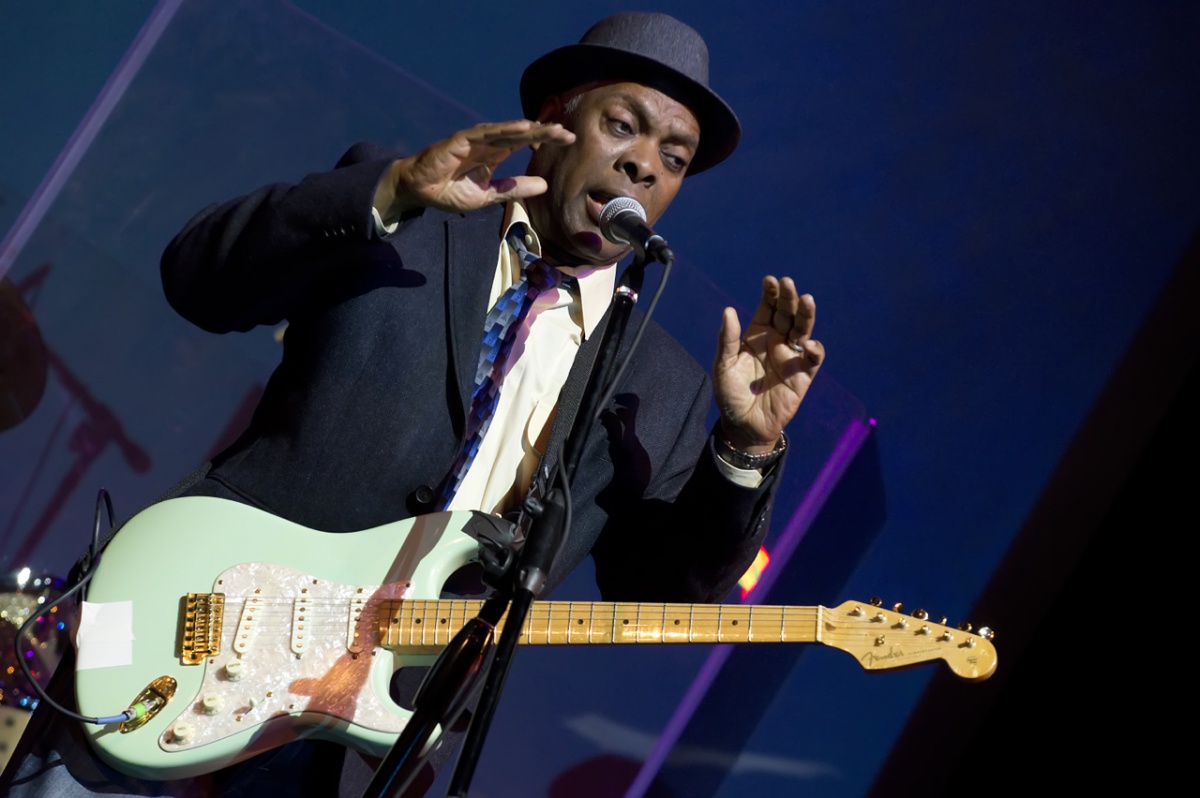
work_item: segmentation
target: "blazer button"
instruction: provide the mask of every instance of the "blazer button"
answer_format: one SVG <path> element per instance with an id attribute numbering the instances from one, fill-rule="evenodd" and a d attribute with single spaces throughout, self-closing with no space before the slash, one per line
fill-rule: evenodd
<path id="1" fill-rule="evenodd" d="M 416 489 L 414 497 L 418 503 L 427 505 L 432 504 L 435 497 L 434 495 L 434 491 L 431 487 L 423 485 Z"/>

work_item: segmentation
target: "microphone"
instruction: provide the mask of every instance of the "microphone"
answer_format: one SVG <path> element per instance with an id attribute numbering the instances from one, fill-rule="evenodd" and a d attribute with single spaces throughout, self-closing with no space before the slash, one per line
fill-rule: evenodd
<path id="1" fill-rule="evenodd" d="M 673 260 L 673 256 L 665 240 L 654 232 L 647 222 L 644 209 L 636 200 L 626 197 L 617 197 L 606 203 L 600 213 L 600 229 L 605 238 L 613 243 L 634 246 L 643 257 L 648 256 L 664 263 Z"/>

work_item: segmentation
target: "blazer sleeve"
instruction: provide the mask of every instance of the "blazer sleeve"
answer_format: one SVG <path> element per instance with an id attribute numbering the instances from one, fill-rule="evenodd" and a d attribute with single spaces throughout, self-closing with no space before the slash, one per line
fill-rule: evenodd
<path id="1" fill-rule="evenodd" d="M 161 275 L 166 297 L 174 309 L 191 322 L 211 332 L 245 331 L 261 324 L 279 324 L 320 285 L 325 272 L 338 266 L 337 249 L 365 244 L 376 236 L 371 211 L 375 187 L 396 154 L 370 145 L 356 145 L 342 157 L 334 171 L 309 175 L 296 184 L 273 184 L 228 202 L 211 206 L 198 213 L 168 245 L 161 260 Z"/>
<path id="2" fill-rule="evenodd" d="M 654 420 L 654 407 L 638 408 L 638 437 L 644 441 L 672 434 L 674 442 L 661 463 L 649 465 L 654 472 L 637 500 L 626 503 L 601 495 L 601 501 L 609 511 L 607 522 L 592 550 L 598 587 L 606 600 L 682 602 L 718 602 L 728 595 L 754 559 L 768 529 L 771 505 L 785 462 L 779 460 L 756 489 L 733 484 L 718 469 L 713 439 L 705 423 L 712 396 L 711 380 L 702 372 L 688 406 L 686 394 L 682 398 L 687 411 L 681 427 L 675 422 Z M 634 463 L 614 461 L 613 491 L 641 469 Z M 619 418 L 609 418 L 609 437 L 613 439 L 612 425 L 623 424 Z M 619 435 L 630 435 L 627 422 Z"/>

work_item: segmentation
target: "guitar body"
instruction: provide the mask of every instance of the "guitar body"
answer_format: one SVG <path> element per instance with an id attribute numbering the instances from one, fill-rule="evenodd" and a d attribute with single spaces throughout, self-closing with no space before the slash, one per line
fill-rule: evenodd
<path id="1" fill-rule="evenodd" d="M 112 726 L 84 725 L 87 736 L 101 758 L 125 773 L 154 780 L 181 778 L 215 770 L 303 736 L 331 739 L 381 757 L 412 714 L 389 700 L 389 680 L 398 667 L 431 662 L 430 654 L 396 655 L 377 646 L 376 605 L 383 599 L 436 598 L 449 574 L 476 557 L 477 542 L 459 530 L 473 517 L 469 512 L 441 513 L 353 533 L 333 534 L 311 530 L 238 503 L 206 497 L 184 497 L 153 505 L 124 526 L 105 550 L 89 589 L 89 603 L 132 602 L 132 664 L 79 670 L 75 679 L 80 712 L 92 716 L 113 715 L 132 705 L 155 680 L 168 676 L 176 681 L 175 697 L 141 727 L 125 733 Z M 181 604 L 188 593 L 225 595 L 219 654 L 182 665 L 180 651 L 185 632 Z"/>

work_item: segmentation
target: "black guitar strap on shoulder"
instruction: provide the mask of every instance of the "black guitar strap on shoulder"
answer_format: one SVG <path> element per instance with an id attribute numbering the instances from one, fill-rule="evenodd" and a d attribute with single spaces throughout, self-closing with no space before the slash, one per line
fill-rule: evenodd
<path id="1" fill-rule="evenodd" d="M 572 428 L 583 399 L 596 357 L 613 312 L 613 307 L 611 303 L 590 336 L 586 337 L 579 350 L 559 397 L 558 408 L 545 451 L 537 469 L 535 479 L 540 478 L 543 492 L 557 462 L 557 456 Z"/>
<path id="2" fill-rule="evenodd" d="M 87 547 L 68 573 L 67 586 L 76 585 L 92 568 L 94 561 L 107 546 L 111 540 L 124 524 L 124 522 L 114 525 L 104 533 L 94 551 L 91 546 Z M 211 461 L 205 461 L 202 465 L 181 480 L 142 509 L 179 496 L 184 492 L 199 482 L 208 474 L 212 467 Z M 132 518 L 132 514 L 125 519 Z"/>

